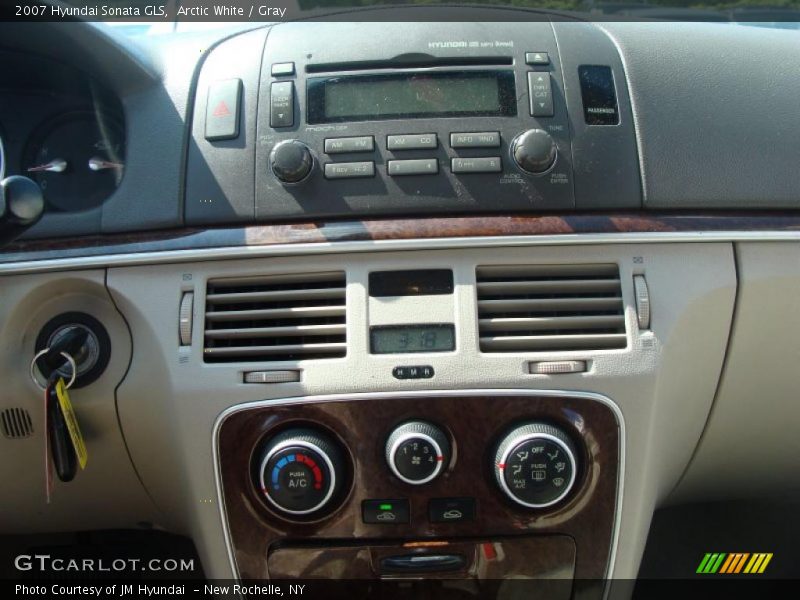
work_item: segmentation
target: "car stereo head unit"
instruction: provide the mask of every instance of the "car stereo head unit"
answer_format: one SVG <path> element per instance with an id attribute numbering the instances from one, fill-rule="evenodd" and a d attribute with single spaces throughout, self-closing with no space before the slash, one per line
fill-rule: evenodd
<path id="1" fill-rule="evenodd" d="M 205 139 L 198 139 L 198 127 L 194 128 L 194 142 L 206 161 L 219 160 L 208 170 L 190 154 L 187 187 L 187 223 L 225 222 L 227 202 L 255 221 L 364 215 L 447 214 L 565 211 L 575 209 L 578 186 L 583 186 L 583 206 L 600 207 L 640 205 L 638 179 L 627 176 L 637 165 L 632 127 L 615 95 L 624 76 L 614 44 L 592 24 L 556 39 L 557 26 L 546 22 L 506 23 L 448 23 L 446 38 L 437 23 L 325 23 L 276 24 L 265 37 L 262 62 L 254 71 L 258 93 L 248 96 L 249 80 L 205 78 L 205 66 L 199 85 L 207 84 L 207 100 L 198 99 L 197 111 L 206 115 Z M 583 79 L 600 88 L 603 106 L 585 113 L 581 95 Z M 218 108 L 220 99 L 231 98 L 226 106 L 238 106 L 241 96 L 245 140 L 239 134 L 234 116 Z M 237 149 L 254 152 L 253 178 L 236 159 Z M 253 212 L 237 192 L 250 184 L 255 198 Z M 581 61 L 601 66 L 580 80 Z M 213 62 L 214 72 L 230 72 L 221 58 Z M 580 53 L 589 37 L 592 54 Z M 234 175 L 238 172 L 249 180 L 244 183 Z"/>

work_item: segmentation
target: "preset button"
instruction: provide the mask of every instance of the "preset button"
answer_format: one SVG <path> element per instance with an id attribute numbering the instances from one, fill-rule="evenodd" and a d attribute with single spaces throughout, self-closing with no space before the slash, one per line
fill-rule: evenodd
<path id="1" fill-rule="evenodd" d="M 360 178 L 363 177 L 373 177 L 375 172 L 374 162 L 370 161 L 363 162 L 333 163 L 326 163 L 324 167 L 324 174 L 327 179 Z"/>
<path id="2" fill-rule="evenodd" d="M 388 168 L 387 172 L 391 176 L 416 175 L 434 175 L 438 173 L 438 159 L 430 159 L 394 160 L 388 161 Z"/>
<path id="3" fill-rule="evenodd" d="M 502 171 L 502 161 L 500 157 L 476 157 L 474 158 L 453 158 L 451 164 L 451 169 L 453 173 L 496 173 Z"/>

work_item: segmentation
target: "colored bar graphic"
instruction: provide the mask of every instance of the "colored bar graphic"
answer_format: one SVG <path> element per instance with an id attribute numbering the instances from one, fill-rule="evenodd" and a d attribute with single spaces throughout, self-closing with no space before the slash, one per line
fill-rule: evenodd
<path id="1" fill-rule="evenodd" d="M 731 566 L 731 565 L 734 561 L 736 555 L 732 554 L 728 554 L 727 558 L 723 564 L 720 570 L 721 573 L 726 573 Z"/>
<path id="2" fill-rule="evenodd" d="M 705 572 L 705 568 L 710 560 L 711 556 L 712 556 L 711 553 L 706 553 L 696 571 L 696 573 L 703 573 Z"/>
<path id="3" fill-rule="evenodd" d="M 764 572 L 766 567 L 773 557 L 773 553 L 706 553 L 697 568 L 696 573 L 701 574 L 759 574 Z"/>
<path id="4" fill-rule="evenodd" d="M 759 574 L 764 573 L 765 570 L 767 566 L 771 560 L 773 556 L 773 553 L 767 553 L 764 559 L 759 568 L 758 572 Z"/>

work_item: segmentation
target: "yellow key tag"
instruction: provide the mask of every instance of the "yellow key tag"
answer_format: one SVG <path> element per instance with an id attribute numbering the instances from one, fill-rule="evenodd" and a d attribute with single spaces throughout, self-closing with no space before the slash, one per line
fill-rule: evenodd
<path id="1" fill-rule="evenodd" d="M 71 440 L 76 452 L 80 467 L 84 469 L 87 463 L 88 455 L 86 448 L 65 384 L 63 378 L 59 378 L 56 384 L 56 392 L 60 407 L 64 416 Z"/>

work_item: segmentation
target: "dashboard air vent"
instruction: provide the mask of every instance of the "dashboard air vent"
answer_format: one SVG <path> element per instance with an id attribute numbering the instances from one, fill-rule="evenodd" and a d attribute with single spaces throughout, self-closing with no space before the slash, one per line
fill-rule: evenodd
<path id="1" fill-rule="evenodd" d="M 531 265 L 479 266 L 476 272 L 480 349 L 484 352 L 576 351 L 621 348 L 626 346 L 625 324 L 618 267 L 613 264 L 589 265 Z"/>
<path id="2" fill-rule="evenodd" d="M 345 274 L 341 272 L 325 272 L 210 280 L 207 287 L 204 340 L 204 362 L 265 361 L 287 361 L 341 357 L 346 354 L 346 327 Z"/>

